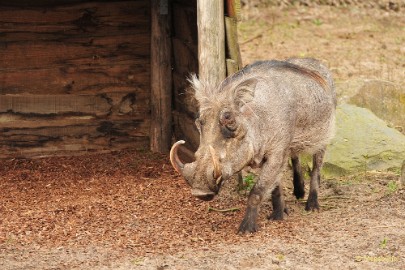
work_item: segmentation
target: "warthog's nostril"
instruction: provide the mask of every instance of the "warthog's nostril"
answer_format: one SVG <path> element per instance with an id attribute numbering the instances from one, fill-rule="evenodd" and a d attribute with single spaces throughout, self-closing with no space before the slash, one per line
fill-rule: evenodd
<path id="1" fill-rule="evenodd" d="M 196 197 L 204 201 L 210 201 L 214 198 L 214 194 L 208 194 L 204 195 L 200 195 Z"/>
<path id="2" fill-rule="evenodd" d="M 215 195 L 215 193 L 214 192 L 210 192 L 197 189 L 193 189 L 191 193 L 192 193 L 192 195 L 200 199 L 205 201 L 209 201 L 213 199 Z"/>

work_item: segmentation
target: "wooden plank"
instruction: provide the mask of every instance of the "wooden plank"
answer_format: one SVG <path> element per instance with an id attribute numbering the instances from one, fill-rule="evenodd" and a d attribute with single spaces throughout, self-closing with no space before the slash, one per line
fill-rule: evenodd
<path id="1" fill-rule="evenodd" d="M 114 1 L 104 2 L 87 2 L 75 5 L 38 7 L 32 6 L 33 1 L 25 7 L 17 7 L 0 5 L 0 32 L 25 32 L 61 34 L 66 35 L 75 35 L 79 34 L 95 36 L 100 35 L 105 35 L 105 30 L 109 30 L 115 28 L 123 28 L 127 27 L 134 28 L 138 26 L 145 31 L 149 30 L 150 25 L 149 6 L 149 1 L 141 0 L 143 1 L 126 1 L 118 2 Z"/>
<path id="2" fill-rule="evenodd" d="M 78 38 L 63 39 L 55 41 L 43 41 L 39 40 L 23 42 L 11 42 L 4 46 L 0 50 L 0 55 L 1 65 L 0 70 L 32 68 L 49 68 L 55 66 L 77 64 L 85 65 L 89 66 L 102 64 L 107 65 L 111 65 L 112 61 L 121 60 L 126 60 L 149 57 L 150 51 L 150 37 L 147 35 L 125 35 L 120 36 L 114 36 Z"/>
<path id="3" fill-rule="evenodd" d="M 136 120 L 132 119 L 120 120 L 116 120 L 112 121 L 103 119 L 90 119 L 86 121 L 83 120 L 79 122 L 65 121 L 67 122 L 59 121 L 58 123 L 50 121 L 47 126 L 43 121 L 41 126 L 34 127 L 16 127 L 12 128 L 8 127 L 2 127 L 2 136 L 0 136 L 0 144 L 4 142 L 10 142 L 13 144 L 18 144 L 15 142 L 28 142 L 30 138 L 43 138 L 39 141 L 46 141 L 46 138 L 51 141 L 51 138 L 66 137 L 74 137 L 76 138 L 85 136 L 90 137 L 108 136 L 112 137 L 127 136 L 148 136 L 149 133 L 150 121 L 146 119 L 140 119 Z M 35 139 L 31 142 L 35 144 Z M 64 138 L 60 138 L 61 141 Z"/>
<path id="4" fill-rule="evenodd" d="M 74 66 L 66 66 L 62 65 L 52 68 L 24 69 L 26 70 L 8 70 L 0 72 L 0 94 L 17 94 L 21 93 L 40 94 L 84 94 L 114 92 L 124 92 L 143 91 L 148 92 L 150 87 L 150 61 L 146 58 L 132 61 L 116 63 L 114 65 Z"/>
<path id="5" fill-rule="evenodd" d="M 86 140 L 71 138 L 62 144 L 57 141 L 49 141 L 36 147 L 17 147 L 13 148 L 0 146 L 0 158 L 33 158 L 51 156 L 82 155 L 80 154 L 98 153 L 116 151 L 131 149 L 138 149 L 147 150 L 149 145 L 149 137 L 136 137 L 117 140 L 112 140 L 108 138 L 98 137 L 100 138 L 94 139 L 91 144 Z"/>
<path id="6" fill-rule="evenodd" d="M 16 6 L 20 7 L 33 6 L 46 6 L 61 5 L 77 3 L 83 2 L 83 0 L 38 0 L 34 1 L 30 0 L 2 0 L 1 2 L 6 5 L 9 6 Z"/>
<path id="7" fill-rule="evenodd" d="M 170 26 L 171 28 L 170 11 L 168 5 L 168 0 L 151 0 L 152 25 L 151 50 L 151 129 L 150 136 L 151 150 L 157 152 L 161 152 L 165 153 L 169 151 L 171 143 L 171 126 L 172 122 L 171 109 L 172 84 L 171 63 L 171 53 Z"/>
<path id="8" fill-rule="evenodd" d="M 142 146 L 146 149 L 149 142 L 149 137 L 150 121 L 142 119 L 136 120 L 122 120 L 120 121 L 98 120 L 90 119 L 87 123 L 83 122 L 79 124 L 59 122 L 59 126 L 55 126 L 51 125 L 34 128 L 0 128 L 2 135 L 0 138 L 0 158 L 15 156 L 38 156 L 46 153 L 50 154 L 61 153 L 68 154 L 72 151 L 91 151 L 129 149 L 133 149 Z"/>
<path id="9" fill-rule="evenodd" d="M 225 44 L 224 21 L 224 4 L 223 0 L 214 1 L 208 0 L 197 0 L 197 14 L 198 36 L 199 77 L 202 80 L 212 85 L 218 85 L 226 77 L 225 54 Z"/>
<path id="10" fill-rule="evenodd" d="M 242 68 L 242 62 L 241 55 L 238 42 L 237 25 L 236 19 L 234 18 L 229 17 L 225 17 L 226 41 L 226 52 L 227 56 L 235 62 L 237 68 L 236 71 L 237 71 Z M 234 73 L 227 73 L 228 76 Z"/>
<path id="11" fill-rule="evenodd" d="M 0 129 L 4 130 L 15 129 L 28 129 L 32 128 L 36 129 L 40 128 L 44 129 L 52 127 L 68 126 L 91 125 L 98 122 L 107 120 L 112 122 L 133 121 L 137 121 L 142 120 L 146 122 L 150 122 L 150 115 L 140 113 L 133 115 L 134 114 L 117 115 L 106 117 L 98 117 L 90 115 L 82 116 L 61 115 L 55 116 L 38 116 L 38 115 L 26 117 L 25 115 L 8 113 L 9 114 L 0 114 Z"/>
<path id="12" fill-rule="evenodd" d="M 2 95 L 0 101 L 0 113 L 5 113 L 9 112 L 25 114 L 79 114 L 77 115 L 86 114 L 92 114 L 98 116 L 108 115 L 111 108 L 106 98 L 99 96 L 86 96 L 64 95 Z"/>
<path id="13" fill-rule="evenodd" d="M 238 65 L 235 60 L 231 59 L 226 59 L 227 73 L 228 77 L 229 76 L 237 72 L 239 69 Z"/>
<path id="14" fill-rule="evenodd" d="M 135 114 L 135 112 L 145 114 L 149 109 L 149 96 L 140 94 L 136 93 L 114 93 L 94 95 L 0 95 L 0 113 L 9 113 L 33 115 L 59 115 L 63 114 L 76 115 L 88 115 L 100 117 L 107 116 L 114 114 Z"/>

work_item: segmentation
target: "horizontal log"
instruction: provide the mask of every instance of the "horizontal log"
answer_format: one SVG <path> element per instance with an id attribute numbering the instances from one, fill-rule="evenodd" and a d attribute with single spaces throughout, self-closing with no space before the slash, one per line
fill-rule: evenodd
<path id="1" fill-rule="evenodd" d="M 143 0 L 139 1 L 126 1 L 118 2 L 114 1 L 104 2 L 89 2 L 63 6 L 45 7 L 39 7 L 31 6 L 34 1 L 32 1 L 25 7 L 16 8 L 11 6 L 0 6 L 0 32 L 6 33 L 12 32 L 56 33 L 62 33 L 65 35 L 70 35 L 85 34 L 93 36 L 102 35 L 111 28 L 135 27 L 140 26 L 139 30 L 143 29 L 145 30 L 149 29 L 150 19 L 150 6 L 149 1 Z"/>
<path id="2" fill-rule="evenodd" d="M 16 114 L 9 113 L 7 114 L 0 114 L 0 129 L 4 131 L 6 130 L 19 128 L 21 129 L 58 127 L 63 126 L 82 126 L 101 121 L 105 121 L 107 120 L 112 122 L 135 121 L 143 120 L 144 121 L 149 121 L 150 117 L 150 114 L 124 115 L 111 115 L 107 117 L 103 118 L 97 118 L 97 117 L 88 115 L 84 116 L 61 115 L 55 116 L 41 116 L 37 115 L 33 116 L 28 116 Z"/>
<path id="3" fill-rule="evenodd" d="M 12 128 L 6 127 L 0 127 L 2 134 L 0 138 L 0 144 L 7 142 L 11 144 L 18 144 L 19 142 L 32 141 L 35 145 L 37 140 L 41 143 L 42 141 L 51 140 L 59 138 L 62 140 L 66 137 L 85 137 L 87 138 L 105 136 L 114 137 L 119 137 L 148 136 L 149 132 L 150 120 L 146 119 L 142 119 L 134 120 L 130 119 L 122 120 L 115 120 L 113 121 L 107 120 L 92 119 L 85 121 L 84 120 L 75 122 L 71 121 L 59 121 L 57 126 L 55 122 L 45 125 L 43 122 L 41 126 L 25 128 L 27 127 L 16 127 Z M 32 140 L 30 138 L 38 138 Z"/>
<path id="4" fill-rule="evenodd" d="M 21 93 L 40 94 L 90 94 L 95 93 L 118 92 L 149 91 L 150 85 L 150 62 L 146 58 L 126 63 L 101 66 L 65 66 L 61 65 L 54 68 L 28 69 L 22 70 L 8 70 L 0 72 L 0 94 L 17 94 Z"/>
<path id="5" fill-rule="evenodd" d="M 39 68 L 49 68 L 55 66 L 65 65 L 68 66 L 73 64 L 78 65 L 78 64 L 90 66 L 103 64 L 108 65 L 114 64 L 117 60 L 121 61 L 141 58 L 142 60 L 150 56 L 150 39 L 149 35 L 123 35 L 121 36 L 109 36 L 99 37 L 73 38 L 68 40 L 46 41 L 36 40 L 24 42 L 10 42 L 0 48 L 1 71 L 10 69 Z"/>
<path id="6" fill-rule="evenodd" d="M 61 115 L 65 114 L 74 115 L 88 115 L 98 117 L 104 117 L 113 114 L 127 114 L 131 115 L 140 113 L 144 116 L 149 110 L 149 93 L 139 92 L 141 93 L 113 93 L 94 95 L 0 95 L 0 113 L 11 113 L 27 115 Z"/>
<path id="7" fill-rule="evenodd" d="M 0 146 L 0 159 L 5 158 L 31 158 L 53 156 L 79 155 L 83 154 L 109 152 L 131 149 L 140 149 L 145 150 L 149 149 L 149 137 L 135 137 L 124 140 L 126 141 L 118 140 L 113 140 L 101 137 L 94 140 L 90 143 L 82 140 L 73 138 L 65 140 L 63 145 L 59 142 L 49 141 L 45 144 L 35 147 L 26 147 L 22 148 L 20 147 L 12 148 Z"/>
<path id="8" fill-rule="evenodd" d="M 82 120 L 75 123 L 72 121 L 58 121 L 59 125 L 58 127 L 54 121 L 52 124 L 39 126 L 35 128 L 26 128 L 22 127 L 8 128 L 1 128 L 0 145 L 1 152 L 0 157 L 11 156 L 17 154 L 20 156 L 42 155 L 47 152 L 52 153 L 68 151 L 111 150 L 130 148 L 135 148 L 139 146 L 138 141 L 146 147 L 149 141 L 150 120 L 124 120 L 116 121 L 90 119 L 86 121 Z"/>

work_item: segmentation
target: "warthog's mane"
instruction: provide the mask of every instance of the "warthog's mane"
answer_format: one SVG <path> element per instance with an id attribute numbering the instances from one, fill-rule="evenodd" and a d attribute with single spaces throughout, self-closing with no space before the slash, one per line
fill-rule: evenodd
<path id="1" fill-rule="evenodd" d="M 260 75 L 263 71 L 267 71 L 270 69 L 276 69 L 294 73 L 308 77 L 321 86 L 325 91 L 329 89 L 327 81 L 316 71 L 306 67 L 285 61 L 272 60 L 270 61 L 258 61 L 245 67 L 241 70 L 228 77 L 218 86 L 198 79 L 196 75 L 192 74 L 188 80 L 191 84 L 191 86 L 194 90 L 194 95 L 200 106 L 200 110 L 204 110 L 211 107 L 215 103 L 220 104 L 219 97 L 221 90 L 225 89 L 233 83 L 238 83 L 246 79 L 253 78 L 261 79 Z"/>
<path id="2" fill-rule="evenodd" d="M 274 69 L 279 69 L 292 72 L 309 77 L 319 84 L 324 90 L 328 89 L 328 85 L 325 79 L 317 72 L 308 68 L 299 65 L 284 61 L 273 60 L 269 61 L 258 61 L 248 66 L 228 77 L 221 83 L 221 88 L 223 88 L 229 84 L 244 77 L 245 75 L 253 73 L 257 71 L 263 70 Z"/>

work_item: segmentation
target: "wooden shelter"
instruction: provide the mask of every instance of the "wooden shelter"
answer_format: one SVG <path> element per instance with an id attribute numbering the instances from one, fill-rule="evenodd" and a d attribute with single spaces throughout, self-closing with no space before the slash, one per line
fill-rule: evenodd
<path id="1" fill-rule="evenodd" d="M 206 79 L 217 81 L 224 79 L 227 69 L 229 74 L 237 70 L 241 65 L 236 33 L 237 0 L 218 1 L 200 0 L 140 0 L 122 1 L 48 0 L 0 0 L 0 157 L 26 157 L 108 151 L 132 148 L 140 148 L 163 152 L 168 151 L 173 137 L 187 139 L 189 150 L 195 150 L 198 144 L 194 121 L 196 106 L 188 91 L 187 77 L 193 72 Z"/>

